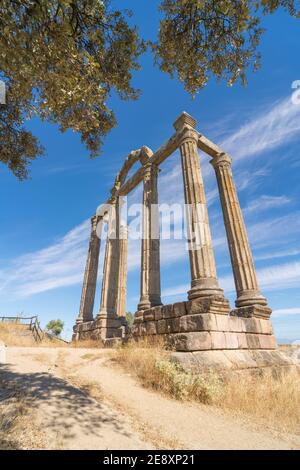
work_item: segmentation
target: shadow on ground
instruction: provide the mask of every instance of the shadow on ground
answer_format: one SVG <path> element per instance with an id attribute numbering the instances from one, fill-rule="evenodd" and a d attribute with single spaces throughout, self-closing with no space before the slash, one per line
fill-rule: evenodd
<path id="1" fill-rule="evenodd" d="M 4 365 L 0 364 L 0 404 L 7 399 L 6 389 L 24 391 L 26 401 L 34 408 L 41 408 L 44 418 L 41 425 L 44 432 L 51 431 L 58 434 L 63 440 L 75 437 L 77 433 L 83 433 L 87 436 L 100 439 L 105 436 L 108 431 L 128 437 L 132 435 L 122 424 L 118 414 L 110 409 L 106 404 L 102 404 L 97 402 L 83 392 L 66 381 L 56 377 L 49 373 L 19 373 L 12 370 L 11 365 L 7 364 Z"/>

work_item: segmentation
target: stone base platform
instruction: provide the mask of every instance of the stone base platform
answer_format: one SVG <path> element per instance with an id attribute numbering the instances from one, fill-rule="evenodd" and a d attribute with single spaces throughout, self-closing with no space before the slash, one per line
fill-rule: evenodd
<path id="1" fill-rule="evenodd" d="M 234 372 L 259 375 L 268 374 L 277 377 L 288 372 L 298 369 L 300 374 L 300 363 L 295 360 L 283 351 L 277 350 L 264 350 L 259 349 L 255 350 L 218 350 L 187 352 L 175 352 L 171 354 L 171 359 L 182 366 L 185 370 L 190 370 L 196 373 L 214 372 L 219 373 Z"/>
<path id="2" fill-rule="evenodd" d="M 128 331 L 128 325 L 125 317 L 108 317 L 104 315 L 98 315 L 95 320 L 86 322 L 77 322 L 73 328 L 73 332 L 72 341 L 91 340 L 98 341 L 106 346 L 110 346 L 114 345 L 116 341 L 124 339 Z"/>
<path id="3" fill-rule="evenodd" d="M 245 312 L 244 307 L 239 317 L 239 308 L 231 311 L 228 301 L 218 297 L 202 298 L 173 304 L 154 307 L 136 313 L 132 331 L 133 339 L 139 339 L 157 335 L 162 336 L 170 347 L 179 352 L 186 352 L 220 350 L 277 350 L 277 345 L 269 318 L 271 311 L 268 307 L 255 307 Z"/>

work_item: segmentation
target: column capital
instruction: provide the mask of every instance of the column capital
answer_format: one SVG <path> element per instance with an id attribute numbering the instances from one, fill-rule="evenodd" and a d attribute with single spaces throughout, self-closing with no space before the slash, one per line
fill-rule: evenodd
<path id="1" fill-rule="evenodd" d="M 224 153 L 220 153 L 213 157 L 212 160 L 210 160 L 211 165 L 215 168 L 219 167 L 220 166 L 225 166 L 230 167 L 232 163 L 232 159 L 229 154 Z"/>

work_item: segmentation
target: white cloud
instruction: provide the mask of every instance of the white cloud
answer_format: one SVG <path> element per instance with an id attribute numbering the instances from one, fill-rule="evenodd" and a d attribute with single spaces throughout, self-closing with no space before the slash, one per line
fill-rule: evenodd
<path id="1" fill-rule="evenodd" d="M 242 159 L 252 156 L 258 155 L 267 150 L 273 149 L 287 143 L 291 142 L 300 132 L 300 106 L 293 104 L 289 96 L 254 118 L 249 122 L 240 127 L 236 132 L 221 142 L 221 147 L 226 151 L 232 154 L 235 160 Z"/>
<path id="2" fill-rule="evenodd" d="M 288 204 L 291 202 L 291 199 L 285 196 L 274 196 L 262 195 L 249 203 L 243 210 L 243 213 L 261 212 L 265 210 L 271 210 L 269 209 L 279 208 Z"/>
<path id="3" fill-rule="evenodd" d="M 289 315 L 300 315 L 300 307 L 294 307 L 296 308 L 291 308 L 279 309 L 273 310 L 272 315 L 272 317 L 279 317 Z"/>
<path id="4" fill-rule="evenodd" d="M 8 268 L 0 272 L 1 288 L 3 295 L 9 296 L 10 294 L 20 297 L 27 297 L 34 294 L 64 286 L 69 286 L 81 282 L 86 259 L 87 249 L 87 241 L 89 237 L 90 229 L 89 231 L 90 222 L 87 220 L 67 233 L 66 235 L 48 247 L 38 251 L 26 254 L 15 259 Z"/>
<path id="5" fill-rule="evenodd" d="M 262 291 L 280 290 L 300 287 L 300 262 L 296 262 L 294 263 L 288 263 L 260 269 L 256 271 L 260 287 Z M 166 297 L 171 297 L 186 293 L 190 288 L 188 284 L 182 284 L 165 289 L 162 295 Z M 233 276 L 229 275 L 219 279 L 219 284 L 227 293 L 231 293 L 235 291 Z"/>

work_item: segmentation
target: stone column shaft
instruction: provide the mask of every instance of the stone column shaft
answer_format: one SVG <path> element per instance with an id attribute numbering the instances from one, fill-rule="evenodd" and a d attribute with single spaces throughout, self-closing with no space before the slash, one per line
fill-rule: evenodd
<path id="1" fill-rule="evenodd" d="M 197 143 L 198 139 L 198 134 L 194 129 L 196 121 L 184 112 L 174 124 L 175 129 L 181 133 L 180 144 L 180 148 L 187 219 L 187 226 L 191 275 L 191 289 L 188 294 L 189 299 L 211 296 L 223 296 L 223 292 L 218 285 L 215 262 L 210 231 L 207 208 L 203 182 L 200 166 Z"/>
<path id="2" fill-rule="evenodd" d="M 118 287 L 116 307 L 116 312 L 118 316 L 125 317 L 126 315 L 126 302 L 127 280 L 127 275 L 128 253 L 128 230 L 126 226 L 121 226 L 120 232 L 119 247 L 119 266 L 118 283 Z"/>
<path id="3" fill-rule="evenodd" d="M 119 256 L 118 223 L 119 217 L 117 203 L 114 203 L 110 214 L 109 215 L 108 230 L 105 253 L 104 262 L 100 311 L 98 316 L 108 317 L 112 317 L 116 316 L 116 303 L 118 287 Z"/>
<path id="4" fill-rule="evenodd" d="M 153 306 L 161 305 L 160 263 L 159 219 L 158 204 L 158 193 L 157 188 L 158 170 L 157 166 L 147 162 L 145 165 L 144 177 L 143 200 L 142 229 L 141 258 L 141 291 L 140 302 L 138 306 L 138 310 L 144 310 Z"/>
<path id="5" fill-rule="evenodd" d="M 223 215 L 226 231 L 237 294 L 236 307 L 243 307 L 251 306 L 256 304 L 265 306 L 267 302 L 260 292 L 258 285 L 253 259 L 244 222 L 242 213 L 239 202 L 238 197 L 231 170 L 231 156 L 224 154 L 220 154 L 212 159 L 211 163 L 215 170 L 218 184 Z"/>
<path id="6" fill-rule="evenodd" d="M 78 317 L 77 322 L 84 322 L 93 320 L 93 311 L 97 279 L 99 257 L 100 245 L 100 241 L 101 233 L 97 233 L 97 225 L 98 219 L 95 215 L 91 220 L 91 233 L 87 258 L 85 270 L 80 306 L 80 311 Z"/>

